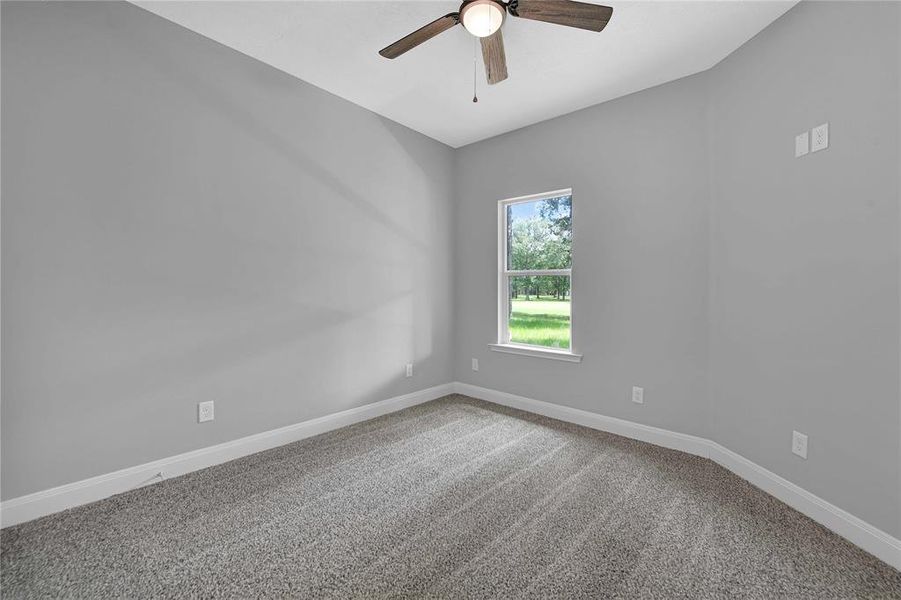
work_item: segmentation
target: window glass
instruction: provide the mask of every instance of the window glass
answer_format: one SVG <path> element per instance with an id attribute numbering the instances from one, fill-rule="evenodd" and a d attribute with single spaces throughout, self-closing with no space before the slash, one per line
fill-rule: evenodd
<path id="1" fill-rule="evenodd" d="M 570 323 L 571 319 L 570 296 L 570 276 L 513 276 L 508 278 L 509 284 L 509 305 L 508 326 L 509 342 L 565 349 L 570 349 Z"/>
<path id="2" fill-rule="evenodd" d="M 523 270 L 571 269 L 572 223 L 572 197 L 567 195 L 530 202 L 513 203 L 506 205 L 507 252 L 507 269 L 516 271 Z"/>

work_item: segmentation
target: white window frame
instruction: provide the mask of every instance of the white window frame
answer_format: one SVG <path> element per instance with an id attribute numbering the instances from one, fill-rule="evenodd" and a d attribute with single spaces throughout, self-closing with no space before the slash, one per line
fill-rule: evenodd
<path id="1" fill-rule="evenodd" d="M 558 190 L 498 201 L 498 322 L 497 343 L 489 344 L 490 349 L 494 351 L 573 362 L 580 362 L 583 355 L 576 353 L 576 345 L 574 324 L 575 310 L 572 275 L 572 261 L 569 269 L 531 270 L 512 270 L 507 268 L 507 239 L 506 208 L 513 204 L 528 203 L 563 196 L 572 196 L 572 188 Z M 513 276 L 568 276 L 570 280 L 570 349 L 559 349 L 535 345 L 511 342 L 507 317 L 509 309 L 509 279 Z"/>

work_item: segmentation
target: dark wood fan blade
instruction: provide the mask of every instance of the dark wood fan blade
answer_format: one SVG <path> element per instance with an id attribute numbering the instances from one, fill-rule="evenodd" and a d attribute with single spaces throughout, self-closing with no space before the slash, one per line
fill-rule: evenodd
<path id="1" fill-rule="evenodd" d="M 573 27 L 598 32 L 604 29 L 611 17 L 613 11 L 611 7 L 568 0 L 513 0 L 509 6 L 509 11 L 512 15 L 527 19 L 540 21 Z"/>
<path id="2" fill-rule="evenodd" d="M 386 58 L 393 59 L 452 27 L 459 23 L 459 13 L 450 13 L 428 24 L 379 51 L 379 54 Z"/>
<path id="3" fill-rule="evenodd" d="M 499 28 L 495 33 L 490 36 L 480 38 L 484 62 L 488 83 L 493 85 L 508 78 L 504 46 L 502 34 Z"/>

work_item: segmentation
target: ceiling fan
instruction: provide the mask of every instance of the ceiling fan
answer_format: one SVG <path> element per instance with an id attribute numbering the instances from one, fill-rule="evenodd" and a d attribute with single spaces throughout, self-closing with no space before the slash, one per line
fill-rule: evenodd
<path id="1" fill-rule="evenodd" d="M 604 29 L 613 13 L 611 7 L 569 0 L 464 0 L 458 12 L 450 13 L 428 24 L 379 51 L 380 56 L 393 59 L 460 23 L 472 34 L 480 39 L 488 83 L 495 84 L 508 78 L 501 27 L 507 14 L 520 18 L 546 22 L 598 32 Z"/>

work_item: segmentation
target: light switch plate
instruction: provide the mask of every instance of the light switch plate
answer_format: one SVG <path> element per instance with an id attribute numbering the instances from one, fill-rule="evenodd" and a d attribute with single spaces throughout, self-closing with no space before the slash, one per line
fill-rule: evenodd
<path id="1" fill-rule="evenodd" d="M 811 134 L 811 152 L 816 152 L 827 148 L 829 144 L 829 125 L 827 122 L 812 129 Z"/>
<path id="2" fill-rule="evenodd" d="M 472 370 L 475 371 L 479 371 L 479 360 L 476 358 L 472 358 Z"/>
<path id="3" fill-rule="evenodd" d="M 200 423 L 214 420 L 214 401 L 207 401 L 198 403 L 198 422 Z"/>
<path id="4" fill-rule="evenodd" d="M 643 404 L 643 391 L 644 391 L 642 387 L 636 387 L 638 386 L 632 388 L 632 401 L 636 403 Z"/>
<path id="5" fill-rule="evenodd" d="M 807 459 L 808 436 L 797 431 L 793 431 L 792 446 L 792 452 L 804 459 Z"/>
<path id="6" fill-rule="evenodd" d="M 805 155 L 809 153 L 809 135 L 807 131 L 806 131 L 796 136 L 795 141 L 795 157 L 797 158 Z"/>
<path id="7" fill-rule="evenodd" d="M 407 363 L 405 369 L 405 375 L 408 379 L 409 378 L 413 376 L 413 364 L 411 363 Z"/>

